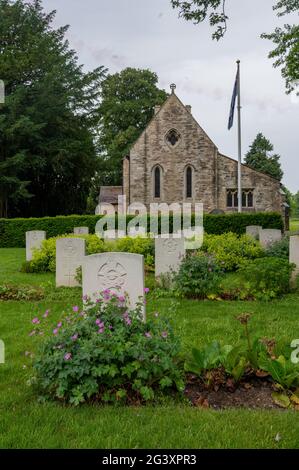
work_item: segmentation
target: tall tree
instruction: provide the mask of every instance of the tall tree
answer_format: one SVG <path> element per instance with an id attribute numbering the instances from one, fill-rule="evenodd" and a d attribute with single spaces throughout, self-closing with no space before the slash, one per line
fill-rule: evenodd
<path id="1" fill-rule="evenodd" d="M 273 41 L 275 49 L 269 53 L 269 58 L 275 58 L 274 67 L 281 67 L 281 72 L 286 84 L 286 92 L 289 93 L 295 90 L 299 84 L 299 26 L 294 24 L 292 25 L 287 24 L 282 28 L 277 27 L 274 32 L 269 34 L 264 33 L 260 36 L 265 39 L 269 39 Z M 179 16 L 188 21 L 192 21 L 196 24 L 204 21 L 208 18 L 210 25 L 215 29 L 212 34 L 212 38 L 218 40 L 222 38 L 226 33 L 229 18 L 226 12 L 227 0 L 171 0 L 172 7 L 179 10 Z M 280 0 L 272 7 L 278 17 L 299 11 L 299 0 Z"/>
<path id="2" fill-rule="evenodd" d="M 90 180 L 94 174 L 97 162 L 94 133 L 99 121 L 100 84 L 106 74 L 104 68 L 100 67 L 91 72 L 84 73 L 76 55 L 65 38 L 68 26 L 55 29 L 53 23 L 56 12 L 47 13 L 43 11 L 41 0 L 34 0 L 30 3 L 23 0 L 0 0 L 0 77 L 5 82 L 5 103 L 0 110 L 0 216 L 12 216 L 16 215 L 31 216 L 54 215 L 81 212 L 85 209 Z"/>
<path id="3" fill-rule="evenodd" d="M 258 133 L 255 139 L 251 145 L 250 149 L 246 155 L 245 159 L 245 163 L 249 166 L 254 169 L 265 173 L 279 180 L 281 180 L 283 176 L 283 172 L 281 168 L 280 159 L 279 155 L 273 153 L 273 144 L 269 140 L 264 137 L 262 133 Z"/>
<path id="4" fill-rule="evenodd" d="M 100 180 L 101 184 L 121 184 L 122 166 L 122 159 L 126 154 L 133 143 L 138 137 L 144 129 L 154 113 L 154 106 L 161 104 L 165 101 L 167 95 L 164 90 L 160 90 L 157 86 L 158 79 L 157 75 L 149 70 L 144 70 L 127 68 L 119 73 L 108 75 L 102 84 L 102 90 L 101 95 L 102 101 L 100 107 L 101 120 L 99 144 L 100 151 L 102 155 L 101 173 Z"/>

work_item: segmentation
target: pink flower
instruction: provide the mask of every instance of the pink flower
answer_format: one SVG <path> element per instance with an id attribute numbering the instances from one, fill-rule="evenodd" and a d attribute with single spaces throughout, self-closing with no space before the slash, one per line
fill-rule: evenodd
<path id="1" fill-rule="evenodd" d="M 104 326 L 104 322 L 103 322 L 99 319 L 97 319 L 95 323 L 100 327 L 98 328 L 103 328 Z"/>
<path id="2" fill-rule="evenodd" d="M 111 291 L 109 290 L 111 289 L 105 289 L 103 292 L 103 294 L 105 294 L 109 295 Z"/>
<path id="3" fill-rule="evenodd" d="M 72 354 L 70 353 L 66 353 L 64 356 L 64 360 L 67 361 L 71 360 L 72 358 Z"/>
<path id="4" fill-rule="evenodd" d="M 161 335 L 163 338 L 167 338 L 168 336 L 168 332 L 167 331 L 163 331 Z"/>
<path id="5" fill-rule="evenodd" d="M 77 306 L 73 306 L 73 312 L 75 312 L 75 313 L 79 311 L 79 307 Z"/>
<path id="6" fill-rule="evenodd" d="M 47 318 L 50 312 L 50 310 L 46 310 L 46 311 L 43 316 L 43 318 Z"/>
<path id="7" fill-rule="evenodd" d="M 150 290 L 149 288 L 145 288 L 144 291 L 147 295 L 148 294 Z"/>
<path id="8" fill-rule="evenodd" d="M 33 319 L 32 322 L 34 324 L 40 324 L 40 321 L 37 317 Z"/>
<path id="9" fill-rule="evenodd" d="M 59 328 L 55 328 L 53 331 L 53 334 L 56 335 L 57 335 L 59 330 L 57 329 Z"/>
<path id="10" fill-rule="evenodd" d="M 83 301 L 87 301 L 88 300 L 88 296 L 86 295 L 85 294 L 82 298 Z"/>
<path id="11" fill-rule="evenodd" d="M 36 330 L 34 330 L 30 332 L 29 335 L 30 336 L 34 336 L 36 334 Z"/>
<path id="12" fill-rule="evenodd" d="M 131 325 L 132 323 L 132 321 L 128 316 L 125 320 L 125 321 L 127 325 Z"/>
<path id="13" fill-rule="evenodd" d="M 104 331 L 104 327 L 101 327 L 98 331 L 99 334 L 102 334 Z"/>
<path id="14" fill-rule="evenodd" d="M 76 341 L 78 338 L 78 334 L 77 333 L 75 334 L 71 337 L 72 341 Z"/>
<path id="15" fill-rule="evenodd" d="M 61 328 L 62 326 L 62 322 L 60 322 L 57 324 L 57 328 Z"/>
<path id="16" fill-rule="evenodd" d="M 109 325 L 109 329 L 112 330 L 113 329 L 112 325 Z"/>
<path id="17" fill-rule="evenodd" d="M 145 335 L 145 337 L 150 338 L 152 338 L 152 336 L 150 332 L 146 332 Z"/>
<path id="18" fill-rule="evenodd" d="M 125 302 L 125 300 L 126 300 L 124 296 L 119 296 L 118 298 L 119 302 Z"/>

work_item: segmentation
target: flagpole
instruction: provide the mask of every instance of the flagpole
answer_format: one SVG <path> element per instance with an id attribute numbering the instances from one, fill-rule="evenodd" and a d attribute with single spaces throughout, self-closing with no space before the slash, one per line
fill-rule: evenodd
<path id="1" fill-rule="evenodd" d="M 240 60 L 237 60 L 238 72 L 238 107 L 237 105 L 238 111 L 238 212 L 241 213 L 242 211 L 242 153 L 241 130 L 241 95 L 240 72 Z"/>

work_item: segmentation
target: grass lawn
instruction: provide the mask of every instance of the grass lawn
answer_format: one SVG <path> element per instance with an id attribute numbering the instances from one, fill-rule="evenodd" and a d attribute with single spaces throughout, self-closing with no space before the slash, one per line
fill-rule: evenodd
<path id="1" fill-rule="evenodd" d="M 50 308 L 53 319 L 57 319 L 63 309 L 80 302 L 80 289 L 54 289 L 54 274 L 25 274 L 18 272 L 25 255 L 25 249 L 0 249 L 0 285 L 10 281 L 19 284 L 42 285 L 46 286 L 46 299 L 38 302 L 0 302 L 0 337 L 6 344 L 6 363 L 0 367 L 0 448 L 299 448 L 299 415 L 294 411 L 268 411 L 234 410 L 216 411 L 193 408 L 186 403 L 176 403 L 167 400 L 163 405 L 142 407 L 82 406 L 78 408 L 65 407 L 54 403 L 40 404 L 27 384 L 28 370 L 23 368 L 25 351 L 31 349 L 31 340 L 28 336 L 30 321 L 35 315 Z M 239 339 L 242 333 L 239 323 L 235 319 L 236 315 L 249 311 L 254 315 L 250 326 L 256 334 L 288 341 L 299 337 L 299 295 L 292 294 L 279 301 L 268 303 L 255 302 L 179 301 L 170 298 L 148 299 L 148 314 L 158 311 L 172 319 L 176 332 L 181 336 L 184 350 L 188 351 L 193 346 L 199 346 L 214 339 L 229 343 Z M 274 440 L 278 433 L 282 438 L 278 441 Z"/>
<path id="2" fill-rule="evenodd" d="M 291 219 L 290 222 L 290 230 L 293 231 L 299 231 L 299 219 Z"/>

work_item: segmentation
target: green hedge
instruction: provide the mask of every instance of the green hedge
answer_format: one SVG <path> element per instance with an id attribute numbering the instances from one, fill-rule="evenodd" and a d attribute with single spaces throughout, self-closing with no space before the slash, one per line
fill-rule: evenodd
<path id="1" fill-rule="evenodd" d="M 81 226 L 88 226 L 90 233 L 94 233 L 96 223 L 101 216 L 92 215 L 80 216 L 73 215 L 71 216 L 64 216 L 37 218 L 0 219 L 0 248 L 15 247 L 25 247 L 25 235 L 26 231 L 37 230 L 43 230 L 47 232 L 47 238 L 73 232 L 74 227 Z M 246 226 L 251 225 L 259 225 L 265 228 L 272 228 L 283 229 L 283 221 L 280 214 L 267 212 L 269 213 L 233 214 L 218 215 L 204 214 L 204 228 L 207 233 L 214 234 L 221 234 L 227 232 L 232 232 L 240 234 L 245 233 Z M 170 218 L 170 232 L 172 229 L 172 221 Z M 126 220 L 131 220 L 133 216 L 128 216 Z M 148 219 L 148 227 L 149 225 L 149 217 Z"/>

